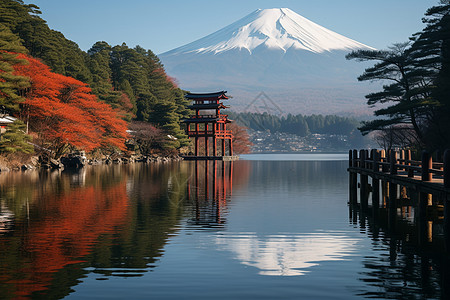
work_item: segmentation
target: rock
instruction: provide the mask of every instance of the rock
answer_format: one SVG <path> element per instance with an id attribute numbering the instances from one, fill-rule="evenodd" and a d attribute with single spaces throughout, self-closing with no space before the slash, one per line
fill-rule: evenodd
<path id="1" fill-rule="evenodd" d="M 27 170 L 31 170 L 35 168 L 31 165 L 29 164 L 24 164 L 21 166 L 21 170 L 25 171 Z"/>
<path id="2" fill-rule="evenodd" d="M 35 167 L 39 165 L 39 157 L 37 156 L 32 156 L 31 159 L 31 164 Z"/>
<path id="3" fill-rule="evenodd" d="M 53 169 L 60 169 L 64 168 L 64 165 L 59 161 L 55 159 L 50 158 L 49 161 L 50 167 Z"/>
<path id="4" fill-rule="evenodd" d="M 0 166 L 0 173 L 3 172 L 7 172 L 11 170 L 7 167 L 5 166 Z"/>
<path id="5" fill-rule="evenodd" d="M 84 151 L 81 151 L 77 152 L 71 153 L 66 156 L 61 158 L 61 161 L 65 168 L 75 169 L 79 169 L 85 166 L 87 162 L 87 160 L 84 154 Z"/>

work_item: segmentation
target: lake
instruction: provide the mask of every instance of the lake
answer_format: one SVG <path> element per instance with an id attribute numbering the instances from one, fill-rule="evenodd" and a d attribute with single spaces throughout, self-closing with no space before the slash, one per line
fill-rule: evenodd
<path id="1" fill-rule="evenodd" d="M 394 227 L 388 227 L 382 211 L 376 219 L 366 212 L 349 207 L 348 167 L 347 154 L 256 154 L 241 156 L 241 160 L 233 162 L 185 162 L 99 166 L 90 166 L 78 172 L 15 172 L 0 174 L 0 299 L 310 299 L 351 299 L 370 298 L 393 299 L 440 299 L 449 296 L 450 265 L 443 237 L 437 225 L 433 239 L 420 243 L 415 223 L 399 214 Z"/>

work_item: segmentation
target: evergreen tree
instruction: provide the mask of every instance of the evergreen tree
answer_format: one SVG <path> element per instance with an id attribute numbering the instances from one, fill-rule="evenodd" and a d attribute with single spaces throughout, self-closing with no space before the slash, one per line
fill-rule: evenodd
<path id="1" fill-rule="evenodd" d="M 32 153 L 34 149 L 32 145 L 27 142 L 31 140 L 31 137 L 26 134 L 26 126 L 23 122 L 19 120 L 15 120 L 13 123 L 8 125 L 6 132 L 0 135 L 0 153 L 13 153 L 17 152 L 28 153 Z"/>
<path id="2" fill-rule="evenodd" d="M 383 108 L 375 110 L 375 116 L 385 117 L 366 122 L 365 121 L 360 129 L 363 134 L 376 130 L 382 130 L 393 125 L 402 124 L 410 125 L 414 128 L 419 140 L 425 144 L 423 128 L 423 124 L 428 120 L 430 108 L 434 103 L 430 102 L 428 91 L 424 87 L 431 84 L 424 79 L 423 72 L 425 71 L 416 67 L 413 55 L 411 54 L 410 43 L 395 44 L 387 50 L 357 50 L 347 55 L 347 59 L 356 59 L 360 61 L 377 61 L 373 67 L 367 68 L 363 74 L 357 78 L 360 81 L 374 81 L 378 80 L 391 82 L 383 86 L 383 91 L 372 93 L 366 96 L 368 105 L 373 107 L 379 104 L 392 104 L 389 106 L 383 105 Z"/>
<path id="3" fill-rule="evenodd" d="M 416 61 L 416 67 L 424 71 L 424 75 L 429 81 L 433 83 L 428 86 L 428 92 L 431 101 L 435 104 L 429 112 L 430 117 L 424 131 L 426 132 L 428 148 L 432 150 L 437 149 L 444 149 L 450 147 L 450 45 L 450 1 L 446 0 L 439 5 L 428 9 L 423 20 L 427 25 L 423 31 L 415 34 L 413 39 L 414 43 L 411 50 L 413 56 Z"/>
<path id="4" fill-rule="evenodd" d="M 25 4 L 20 0 L 2 0 L 0 3 L 0 23 L 7 27 L 23 41 L 23 45 L 28 49 L 30 55 L 42 59 L 45 63 L 51 67 L 53 71 L 64 75 L 72 77 L 87 83 L 91 83 L 91 75 L 86 65 L 87 54 L 80 49 L 77 44 L 67 39 L 59 32 L 50 29 L 44 20 L 38 16 L 42 13 L 36 5 L 30 4 Z"/>
<path id="5" fill-rule="evenodd" d="M 0 25 L 0 105 L 11 111 L 17 111 L 19 108 L 19 103 L 23 101 L 23 99 L 19 94 L 19 90 L 22 90 L 29 86 L 29 82 L 26 77 L 14 75 L 14 65 L 27 63 L 27 61 L 22 59 L 17 59 L 17 53 L 25 53 L 28 51 L 21 44 L 18 38 L 8 28 L 1 24 Z"/>

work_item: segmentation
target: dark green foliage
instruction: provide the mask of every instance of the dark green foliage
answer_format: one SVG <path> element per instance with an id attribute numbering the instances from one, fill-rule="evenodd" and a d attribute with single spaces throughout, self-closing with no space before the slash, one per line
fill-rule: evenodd
<path id="1" fill-rule="evenodd" d="M 0 105 L 11 111 L 16 111 L 19 107 L 19 103 L 23 101 L 23 99 L 18 92 L 29 86 L 29 82 L 27 78 L 13 74 L 14 69 L 13 66 L 17 64 L 27 64 L 25 60 L 18 59 L 16 53 L 25 53 L 28 51 L 21 44 L 18 38 L 4 25 L 0 24 Z"/>
<path id="2" fill-rule="evenodd" d="M 32 4 L 26 5 L 20 0 L 2 0 L 0 3 L 0 23 L 7 27 L 22 40 L 22 44 L 27 48 L 30 55 L 42 59 L 55 72 L 75 78 L 86 83 L 91 83 L 91 75 L 86 64 L 87 54 L 80 50 L 77 44 L 67 39 L 59 32 L 50 29 L 44 20 L 39 17 L 40 12 L 38 7 Z"/>
<path id="3" fill-rule="evenodd" d="M 121 112 L 123 118 L 129 121 L 133 118 L 154 124 L 176 138 L 172 144 L 176 147 L 187 145 L 188 141 L 179 124 L 180 119 L 185 117 L 188 113 L 183 91 L 178 88 L 166 74 L 162 64 L 154 53 L 139 46 L 133 49 L 128 47 L 124 44 L 113 47 L 103 41 L 95 43 L 87 53 L 80 50 L 77 44 L 67 39 L 59 32 L 50 29 L 44 20 L 39 17 L 40 12 L 38 6 L 25 4 L 20 0 L 1 0 L 0 5 L 0 39 L 9 39 L 16 47 L 25 46 L 14 52 L 27 52 L 32 56 L 42 59 L 55 72 L 72 77 L 89 84 L 93 91 L 99 98 Z M 20 102 L 16 90 L 25 87 L 27 83 L 11 77 L 11 64 L 18 63 L 13 56 L 2 55 L 0 66 L 5 82 L 0 85 L 1 93 L 0 103 L 10 108 L 18 109 L 16 103 Z M 0 40 L 1 50 L 8 50 Z M 12 61 L 4 63 L 7 59 Z M 16 85 L 11 85 L 14 80 Z"/>
<path id="4" fill-rule="evenodd" d="M 435 104 L 432 110 L 428 111 L 429 120 L 425 128 L 427 147 L 431 150 L 438 149 L 443 150 L 450 147 L 450 43 L 450 1 L 443 0 L 440 5 L 428 9 L 423 20 L 427 25 L 423 31 L 414 35 L 412 50 L 417 67 L 427 71 L 429 80 L 433 83 L 430 89 L 430 100 Z"/>
<path id="5" fill-rule="evenodd" d="M 184 92 L 181 90 L 168 78 L 160 61 L 154 53 L 139 46 L 132 49 L 123 44 L 119 46 L 112 47 L 109 53 L 110 60 L 111 80 L 112 87 L 116 90 L 121 90 L 129 97 L 135 108 L 136 120 L 151 123 L 162 129 L 169 135 L 176 138 L 171 140 L 169 144 L 171 148 L 177 148 L 188 144 L 188 140 L 180 126 L 180 120 L 188 115 L 188 111 L 185 107 L 189 104 L 184 98 Z M 92 56 L 96 54 L 91 54 L 91 49 L 89 53 Z"/>
<path id="6" fill-rule="evenodd" d="M 373 107 L 379 104 L 389 103 L 390 106 L 383 105 L 383 108 L 376 110 L 374 115 L 383 117 L 384 118 L 364 123 L 360 130 L 365 134 L 371 131 L 383 129 L 394 124 L 410 124 L 414 129 L 419 138 L 423 137 L 423 132 L 422 127 L 427 117 L 426 113 L 434 103 L 429 101 L 429 91 L 425 87 L 429 86 L 430 82 L 424 76 L 424 70 L 416 67 L 414 58 L 411 54 L 410 43 L 403 43 L 394 45 L 387 50 L 361 50 L 355 51 L 347 55 L 347 59 L 356 59 L 360 61 L 377 61 L 374 66 L 366 69 L 364 73 L 357 79 L 361 81 L 368 81 L 381 80 L 389 83 L 383 86 L 383 91 L 372 93 L 366 96 L 368 105 Z"/>
<path id="7" fill-rule="evenodd" d="M 0 153 L 13 153 L 17 152 L 30 153 L 34 150 L 33 146 L 28 143 L 32 138 L 24 132 L 26 132 L 26 126 L 21 120 L 16 120 L 12 124 L 8 124 L 6 132 L 0 135 Z"/>
<path id="8" fill-rule="evenodd" d="M 450 1 L 442 0 L 440 5 L 430 8 L 427 12 L 424 21 L 427 25 L 423 31 L 414 35 L 411 43 L 397 44 L 387 50 L 377 51 L 360 50 L 349 54 L 346 58 L 364 61 L 378 61 L 373 67 L 367 69 L 358 79 L 362 81 L 367 80 L 379 80 L 390 83 L 385 85 L 381 92 L 373 93 L 366 96 L 368 105 L 373 106 L 381 104 L 381 108 L 375 111 L 375 115 L 381 118 L 363 124 L 360 130 L 364 133 L 376 130 L 391 130 L 396 128 L 400 131 L 410 128 L 414 130 L 418 143 L 414 146 L 425 147 L 430 150 L 450 148 L 450 8 Z"/>
<path id="9" fill-rule="evenodd" d="M 307 136 L 310 134 L 326 134 L 349 135 L 353 132 L 360 123 L 354 119 L 332 115 L 322 116 L 324 115 L 318 115 L 304 116 L 300 114 L 296 115 L 289 114 L 286 116 L 280 117 L 266 113 L 239 113 L 229 112 L 230 118 L 236 121 L 240 125 L 247 127 L 251 129 L 260 131 L 269 130 L 272 132 L 283 132 L 293 134 L 300 136 Z"/>

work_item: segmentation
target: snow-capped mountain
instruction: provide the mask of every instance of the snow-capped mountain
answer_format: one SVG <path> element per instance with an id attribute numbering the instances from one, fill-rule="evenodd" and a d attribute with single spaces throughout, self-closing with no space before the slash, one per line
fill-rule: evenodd
<path id="1" fill-rule="evenodd" d="M 294 113 L 340 113 L 365 109 L 363 96 L 367 91 L 367 86 L 357 83 L 356 77 L 361 74 L 365 66 L 345 59 L 345 54 L 353 50 L 372 48 L 320 26 L 287 8 L 275 8 L 273 9 L 258 9 L 245 17 L 203 38 L 159 55 L 169 75 L 177 79 L 181 88 L 195 92 L 206 92 L 218 90 L 226 90 L 234 97 L 231 105 L 237 110 L 249 105 L 262 90 L 284 111 Z"/>

